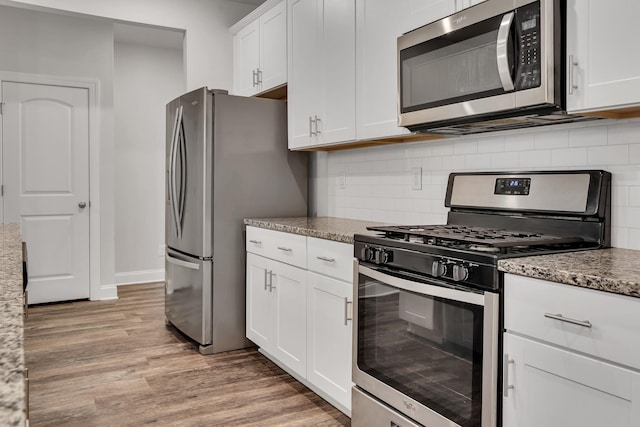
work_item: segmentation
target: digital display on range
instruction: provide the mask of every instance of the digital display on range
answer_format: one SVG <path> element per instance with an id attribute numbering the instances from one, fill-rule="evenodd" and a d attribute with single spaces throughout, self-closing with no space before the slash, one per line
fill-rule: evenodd
<path id="1" fill-rule="evenodd" d="M 530 178 L 522 178 L 519 177 L 515 178 L 497 178 L 495 186 L 494 194 L 499 195 L 528 195 L 530 190 L 531 180 Z"/>
<path id="2" fill-rule="evenodd" d="M 522 31 L 525 31 L 536 27 L 537 21 L 536 23 L 537 19 L 535 18 L 533 18 L 526 21 L 522 22 Z"/>

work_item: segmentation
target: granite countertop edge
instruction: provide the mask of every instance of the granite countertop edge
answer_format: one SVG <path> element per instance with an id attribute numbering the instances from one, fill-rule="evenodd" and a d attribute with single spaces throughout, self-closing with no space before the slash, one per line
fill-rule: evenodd
<path id="1" fill-rule="evenodd" d="M 635 266 L 640 266 L 640 251 L 617 248 L 610 248 L 597 250 L 507 259 L 499 261 L 498 268 L 502 272 L 584 288 L 622 295 L 631 297 L 640 298 L 640 269 Z"/>
<path id="2" fill-rule="evenodd" d="M 5 426 L 25 426 L 25 394 L 24 371 L 25 367 L 24 352 L 24 333 L 22 275 L 22 249 L 20 231 L 18 224 L 0 225 L 0 377 L 2 381 L 0 385 L 0 419 Z"/>
<path id="3" fill-rule="evenodd" d="M 244 219 L 244 224 L 250 226 L 283 232 L 328 240 L 350 244 L 354 244 L 354 234 L 367 233 L 366 227 L 373 225 L 380 225 L 381 223 L 333 217 L 295 217 L 293 218 L 252 218 Z"/>

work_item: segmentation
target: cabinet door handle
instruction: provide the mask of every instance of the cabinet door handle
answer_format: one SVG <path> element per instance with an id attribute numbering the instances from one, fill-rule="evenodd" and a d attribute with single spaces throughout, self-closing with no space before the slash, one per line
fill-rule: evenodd
<path id="1" fill-rule="evenodd" d="M 578 66 L 578 62 L 575 60 L 574 55 L 569 55 L 569 59 L 568 63 L 569 67 L 568 74 L 568 93 L 573 95 L 574 91 L 574 90 L 578 89 L 578 85 L 575 83 L 574 78 L 574 68 Z"/>
<path id="2" fill-rule="evenodd" d="M 292 249 L 290 248 L 279 246 L 278 245 L 277 249 L 287 252 L 292 252 Z"/>
<path id="3" fill-rule="evenodd" d="M 316 114 L 314 122 L 315 124 L 315 135 L 319 135 L 321 133 L 318 126 L 318 124 L 321 120 Z"/>
<path id="4" fill-rule="evenodd" d="M 257 245 L 261 245 L 262 243 L 261 241 L 255 240 L 249 240 L 249 242 Z"/>
<path id="5" fill-rule="evenodd" d="M 591 322 L 587 320 L 582 321 L 566 317 L 565 317 L 561 314 L 557 314 L 545 313 L 544 316 L 548 318 L 565 322 L 581 326 L 588 328 L 591 328 L 592 326 Z"/>
<path id="6" fill-rule="evenodd" d="M 345 297 L 344 300 L 344 326 L 348 325 L 348 321 L 353 319 L 353 302 L 349 301 L 347 297 Z"/>
<path id="7" fill-rule="evenodd" d="M 334 258 L 330 258 L 322 256 L 317 256 L 316 258 L 320 260 L 332 263 L 336 262 Z"/>
<path id="8" fill-rule="evenodd" d="M 258 68 L 257 71 L 257 84 L 259 85 L 263 83 L 262 80 L 262 72 L 260 68 Z"/>
<path id="9" fill-rule="evenodd" d="M 252 83 L 253 87 L 256 87 L 258 83 L 257 81 L 258 75 L 257 71 L 256 70 L 252 70 Z"/>
<path id="10" fill-rule="evenodd" d="M 277 275 L 271 271 L 269 271 L 269 278 L 270 276 L 269 283 L 269 291 L 270 293 L 277 287 L 273 286 L 273 277 Z"/>
<path id="11" fill-rule="evenodd" d="M 267 277 L 269 273 L 267 269 L 265 269 L 264 272 L 265 273 L 264 278 L 264 290 L 266 291 L 268 287 L 268 284 Z"/>
<path id="12" fill-rule="evenodd" d="M 313 129 L 313 126 L 315 122 L 313 118 L 310 115 L 309 118 L 309 136 L 311 137 L 315 135 L 317 135 L 316 134 Z"/>
<path id="13" fill-rule="evenodd" d="M 514 389 L 514 385 L 510 385 L 508 376 L 509 370 L 509 365 L 514 363 L 514 359 L 509 359 L 509 356 L 506 352 L 503 357 L 503 398 L 507 398 L 509 394 L 509 390 Z"/>

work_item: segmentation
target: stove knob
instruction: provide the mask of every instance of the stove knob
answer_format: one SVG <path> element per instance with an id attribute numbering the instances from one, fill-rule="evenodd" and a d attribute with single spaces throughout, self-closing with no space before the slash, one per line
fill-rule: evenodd
<path id="1" fill-rule="evenodd" d="M 373 257 L 372 249 L 368 247 L 365 247 L 361 249 L 361 259 L 365 261 L 370 261 Z"/>
<path id="2" fill-rule="evenodd" d="M 385 264 L 391 261 L 392 259 L 392 253 L 387 251 L 383 249 L 380 249 L 375 252 L 375 260 L 374 260 L 376 264 Z"/>
<path id="3" fill-rule="evenodd" d="M 469 272 L 468 267 L 462 264 L 457 264 L 453 266 L 452 275 L 452 277 L 454 281 L 464 281 L 468 279 L 469 275 Z"/>
<path id="4" fill-rule="evenodd" d="M 432 276 L 436 277 L 440 277 L 445 275 L 447 271 L 447 265 L 444 263 L 440 261 L 433 261 L 432 266 Z"/>

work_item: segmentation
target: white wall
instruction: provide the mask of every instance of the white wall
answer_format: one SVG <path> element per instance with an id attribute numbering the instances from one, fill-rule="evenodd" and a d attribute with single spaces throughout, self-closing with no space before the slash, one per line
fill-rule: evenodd
<path id="1" fill-rule="evenodd" d="M 182 58 L 182 49 L 163 48 L 146 45 L 116 42 L 114 53 L 115 166 L 114 194 L 115 212 L 115 284 L 134 283 L 164 280 L 164 256 L 158 250 L 164 246 L 164 194 L 165 128 L 165 106 L 176 94 L 185 91 Z"/>
<path id="2" fill-rule="evenodd" d="M 184 52 L 185 56 L 186 86 L 188 90 L 204 86 L 232 91 L 232 39 L 228 28 L 253 10 L 255 6 L 223 0 L 0 0 L 1 3 L 25 7 L 49 8 L 67 12 L 72 12 L 118 20 L 186 30 Z"/>
<path id="3" fill-rule="evenodd" d="M 333 216 L 394 223 L 435 224 L 445 223 L 448 209 L 443 206 L 448 173 L 455 171 L 487 170 L 602 169 L 612 172 L 612 244 L 616 247 L 640 249 L 640 119 L 622 121 L 598 121 L 585 124 L 562 125 L 515 132 L 496 133 L 489 135 L 460 137 L 421 143 L 401 144 L 380 147 L 329 152 L 327 164 L 328 182 L 327 214 Z M 422 190 L 412 190 L 410 171 L 414 167 L 422 167 Z M 346 188 L 339 188 L 339 175 L 346 172 Z"/>
<path id="4" fill-rule="evenodd" d="M 228 28 L 256 7 L 254 6 L 220 0 L 104 0 L 0 0 L 0 70 L 49 75 L 67 75 L 98 79 L 100 83 L 100 140 L 97 148 L 100 154 L 100 205 L 91 207 L 100 211 L 100 282 L 98 291 L 92 288 L 92 298 L 115 296 L 115 253 L 122 251 L 114 245 L 115 225 L 114 170 L 115 166 L 113 108 L 113 21 L 144 24 L 169 28 L 186 30 L 183 62 L 186 80 L 182 82 L 182 88 L 193 89 L 203 86 L 232 90 L 232 39 Z M 119 266 L 128 271 L 144 271 L 147 267 L 147 259 L 141 259 L 135 267 L 129 264 Z M 153 247 L 153 257 L 158 255 L 157 238 L 144 244 Z M 183 90 L 177 89 L 169 98 L 177 97 Z M 153 221 L 160 221 L 163 212 L 158 212 Z"/>
<path id="5" fill-rule="evenodd" d="M 100 112 L 99 117 L 99 141 L 91 141 L 90 150 L 99 150 L 101 162 L 100 181 L 100 205 L 95 204 L 91 207 L 101 211 L 100 233 L 100 251 L 101 255 L 100 278 L 101 285 L 107 287 L 113 284 L 113 253 L 114 249 L 113 230 L 113 202 L 113 55 L 113 34 L 112 25 L 106 22 L 0 6 L 0 70 L 6 71 L 55 76 L 97 79 L 99 83 Z M 100 295 L 100 289 L 92 288 L 92 296 Z"/>

